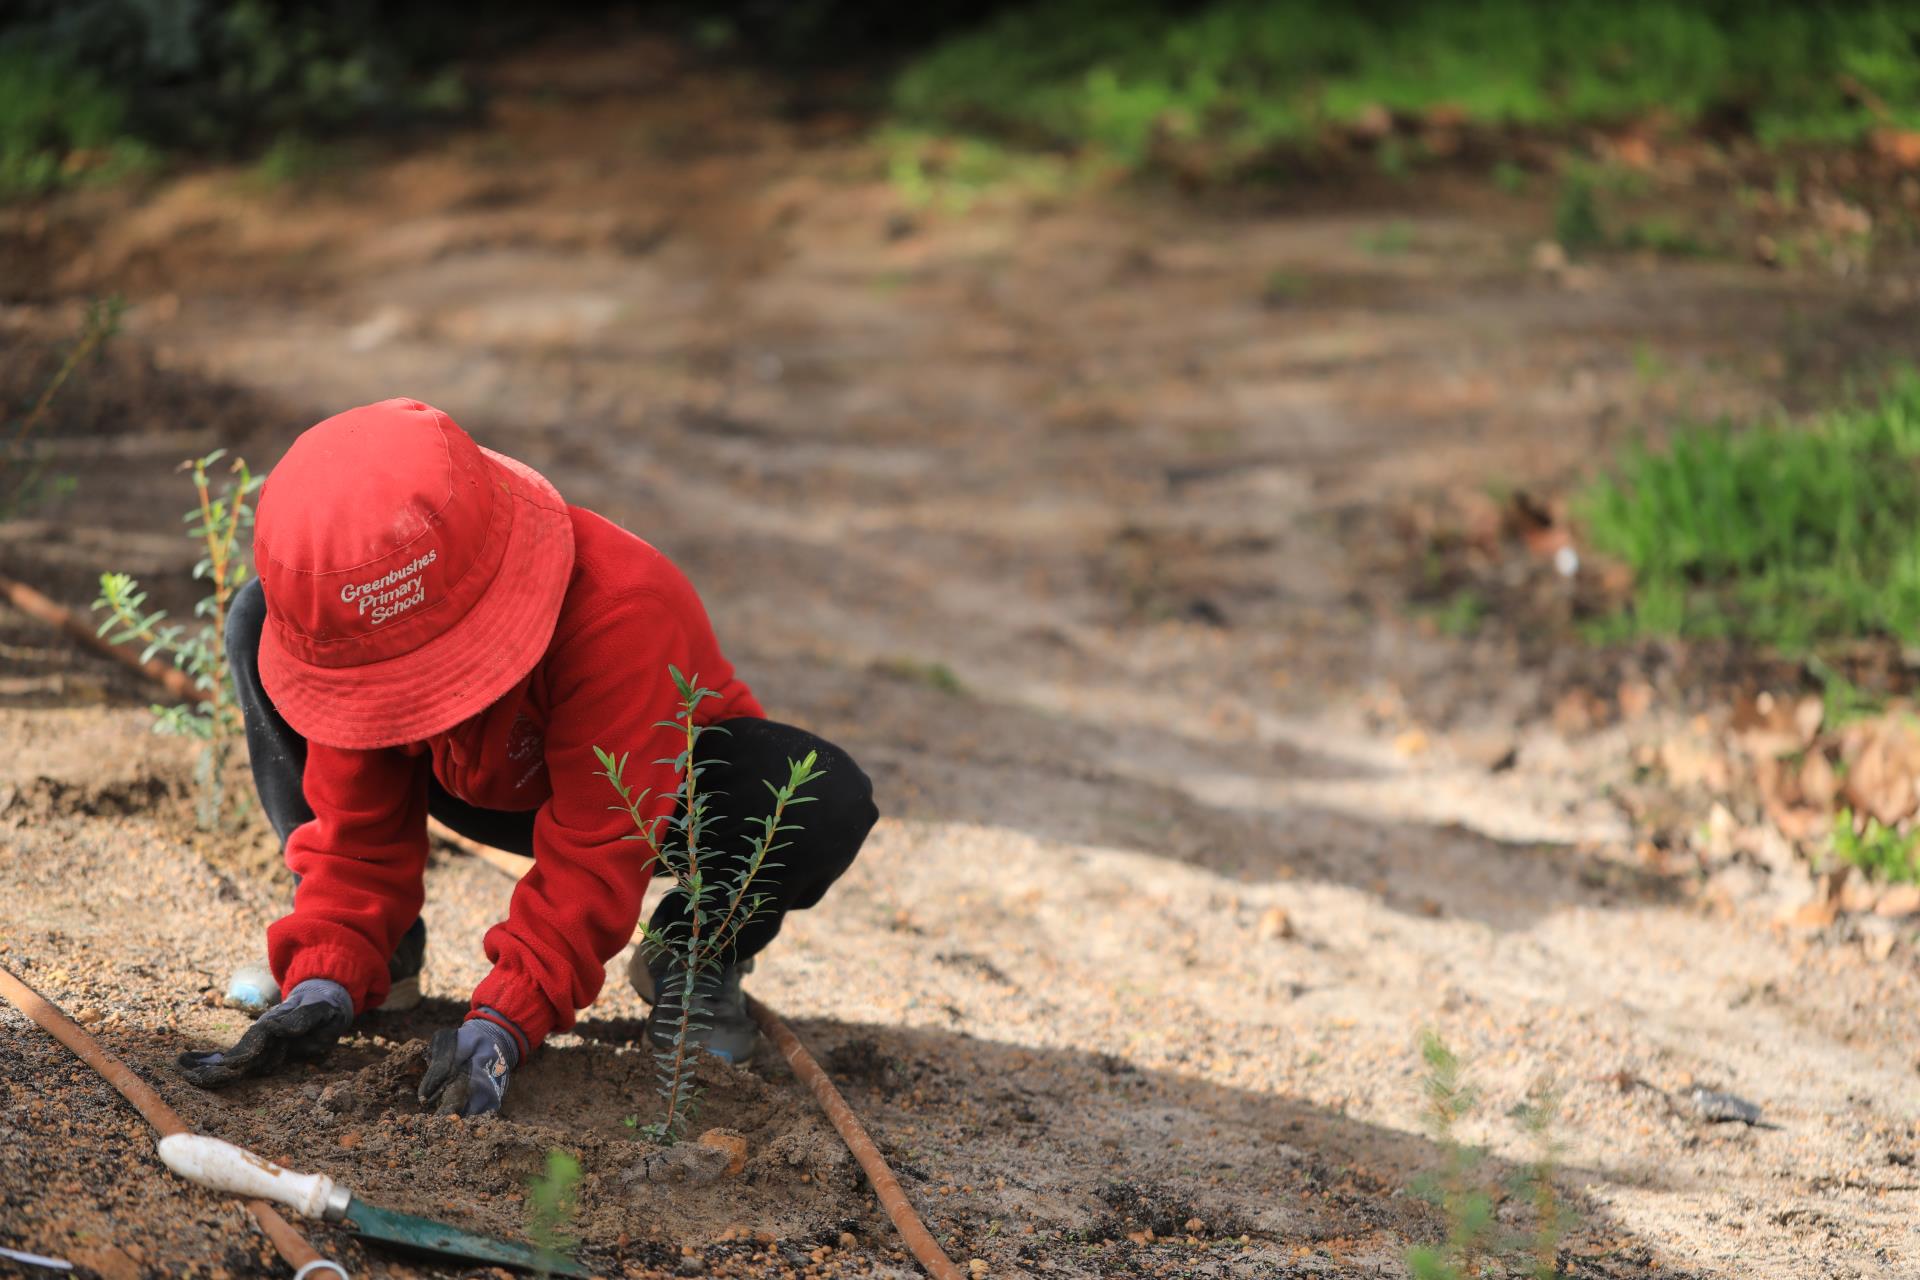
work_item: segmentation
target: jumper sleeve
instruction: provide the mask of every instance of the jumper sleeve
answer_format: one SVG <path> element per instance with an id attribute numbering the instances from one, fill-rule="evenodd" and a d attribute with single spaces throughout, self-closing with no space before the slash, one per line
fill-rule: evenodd
<path id="1" fill-rule="evenodd" d="M 291 832 L 284 857 L 289 868 L 301 878 L 291 913 L 268 927 L 269 963 L 283 991 L 309 978 L 329 978 L 347 988 L 358 1012 L 384 1002 L 390 985 L 388 960 L 401 937 L 420 913 L 427 852 L 426 813 L 430 757 L 392 750 L 358 751 L 309 744 L 303 789 L 316 817 Z"/>
<path id="2" fill-rule="evenodd" d="M 472 1013 L 508 1026 L 531 1052 L 552 1031 L 571 1027 L 576 1011 L 592 1003 L 604 981 L 606 963 L 630 942 L 654 867 L 646 844 L 623 838 L 637 831 L 601 770 L 593 747 L 628 756 L 624 780 L 633 790 L 650 789 L 644 810 L 649 817 L 669 813 L 677 780 L 671 767 L 654 762 L 675 757 L 683 747 L 676 730 L 657 723 L 674 720 L 679 698 L 666 670 L 670 664 L 716 688 L 733 677 L 711 640 L 704 613 L 689 590 L 685 600 L 648 595 L 627 598 L 567 642 L 561 663 L 550 666 L 554 693 L 545 746 L 552 796 L 535 817 L 533 866 L 513 892 L 508 918 L 487 932 L 484 949 L 495 967 L 474 992 Z M 702 670 L 702 657 L 723 669 Z"/>

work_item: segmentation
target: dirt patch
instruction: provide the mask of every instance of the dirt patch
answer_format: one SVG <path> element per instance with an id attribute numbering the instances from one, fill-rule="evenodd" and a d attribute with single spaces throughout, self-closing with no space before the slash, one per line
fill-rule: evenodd
<path id="1" fill-rule="evenodd" d="M 621 1238 L 675 1241 L 700 1246 L 757 1231 L 836 1243 L 842 1230 L 859 1225 L 868 1208 L 845 1147 L 790 1078 L 771 1083 L 753 1072 L 706 1061 L 699 1071 L 700 1119 L 689 1138 L 718 1125 L 746 1139 L 744 1170 L 728 1177 L 726 1155 L 692 1140 L 666 1148 L 635 1135 L 661 1112 L 652 1053 L 637 1046 L 582 1045 L 568 1052 L 545 1053 L 515 1076 L 504 1119 L 471 1121 L 432 1116 L 416 1097 L 426 1066 L 426 1041 L 411 1040 L 395 1045 L 383 1037 L 373 1046 L 357 1043 L 341 1056 L 354 1059 L 386 1048 L 376 1059 L 350 1072 L 333 1065 L 293 1090 L 259 1085 L 250 1126 L 278 1134 L 283 1144 L 316 1152 L 372 1201 L 423 1214 L 454 1215 L 481 1230 L 515 1236 L 527 1229 L 523 1193 L 544 1170 L 549 1150 L 564 1149 L 580 1161 L 579 1215 L 570 1229 L 592 1244 L 582 1255 L 592 1262 L 616 1258 Z"/>

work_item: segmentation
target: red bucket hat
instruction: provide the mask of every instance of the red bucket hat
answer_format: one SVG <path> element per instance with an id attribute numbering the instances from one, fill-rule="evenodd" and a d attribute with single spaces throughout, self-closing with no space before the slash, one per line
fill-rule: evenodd
<path id="1" fill-rule="evenodd" d="M 422 740 L 451 728 L 502 697 L 527 675 L 543 655 L 557 621 L 573 561 L 572 525 L 566 505 L 549 481 L 524 464 L 477 446 L 447 415 L 416 400 L 394 399 L 347 411 L 304 431 L 270 474 L 262 490 L 256 518 L 255 557 L 268 608 L 259 651 L 260 677 L 278 712 L 311 742 L 369 750 Z"/>

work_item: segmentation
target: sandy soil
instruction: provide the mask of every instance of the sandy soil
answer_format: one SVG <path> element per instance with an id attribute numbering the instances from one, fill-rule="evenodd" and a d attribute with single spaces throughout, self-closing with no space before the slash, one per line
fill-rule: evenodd
<path id="1" fill-rule="evenodd" d="M 1649 873 L 1608 790 L 1627 777 L 1632 726 L 1567 739 L 1539 715 L 1554 673 L 1519 661 L 1513 640 L 1447 641 L 1407 616 L 1354 519 L 1433 488 L 1563 475 L 1627 432 L 1648 407 L 1634 349 L 1657 347 L 1695 408 L 1756 406 L 1917 318 L 1876 280 L 1790 280 L 1733 264 L 1612 263 L 1568 281 L 1528 268 L 1544 211 L 1436 182 L 1414 194 L 1193 207 L 1138 194 L 987 201 L 961 217 L 904 209 L 854 122 L 797 111 L 749 78 L 681 69 L 667 49 L 627 44 L 533 54 L 498 70 L 495 124 L 301 188 L 262 191 L 223 171 L 0 228 L 0 260 L 17 264 L 7 333 L 43 334 L 76 295 L 117 287 L 133 299 L 128 340 L 54 441 L 75 495 L 0 532 L 0 567 L 84 605 L 95 569 L 128 567 L 185 596 L 176 457 L 226 443 L 263 465 L 319 415 L 390 394 L 418 395 L 676 556 L 700 585 L 729 649 L 774 712 L 842 741 L 876 778 L 885 815 L 860 862 L 822 908 L 795 918 L 752 982 L 832 1067 L 951 1251 L 999 1276 L 1393 1276 L 1442 1223 L 1411 1188 L 1442 1161 L 1423 1129 L 1419 1032 L 1432 1026 L 1468 1059 L 1484 1098 L 1464 1131 L 1502 1166 L 1531 1158 L 1511 1109 L 1544 1077 L 1563 1089 L 1561 1187 L 1578 1215 L 1560 1263 L 1568 1276 L 1885 1277 L 1919 1274 L 1914 954 L 1770 931 L 1759 908 Z M 437 1122 L 408 1099 L 421 1039 L 460 1010 L 511 884 L 488 865 L 443 850 L 428 874 L 431 1001 L 417 1014 L 373 1017 L 324 1069 L 219 1095 L 195 1093 L 166 1069 L 178 1049 L 232 1038 L 244 1023 L 213 996 L 285 901 L 265 836 L 212 840 L 191 828 L 187 748 L 146 734 L 137 685 L 0 613 L 0 958 L 85 1020 L 204 1129 L 347 1181 L 375 1201 L 509 1234 L 525 1227 L 524 1185 L 554 1145 L 583 1159 L 581 1255 L 606 1274 L 912 1274 L 885 1222 L 783 1066 L 715 1072 L 705 1120 L 747 1136 L 751 1161 L 738 1179 L 678 1181 L 625 1122 L 650 1107 L 635 997 L 620 983 L 518 1078 L 501 1121 Z M 71 1257 L 105 1276 L 254 1274 L 267 1265 L 234 1207 L 161 1175 L 136 1117 L 11 1011 L 0 1015 L 0 1244 Z M 1760 1103 L 1769 1128 L 1702 1124 L 1619 1073 L 1674 1090 L 1707 1083 Z M 441 1274 L 319 1232 L 363 1274 Z M 1411 229 L 1404 252 L 1364 247 L 1391 223 Z M 1262 298 L 1275 269 L 1304 282 L 1284 303 Z"/>

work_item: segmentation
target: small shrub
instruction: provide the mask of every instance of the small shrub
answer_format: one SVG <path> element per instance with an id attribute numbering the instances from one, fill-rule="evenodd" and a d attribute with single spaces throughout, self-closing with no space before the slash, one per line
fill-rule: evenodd
<path id="1" fill-rule="evenodd" d="M 1737 429 L 1729 422 L 1682 428 L 1659 450 L 1636 445 L 1581 495 L 1576 508 L 1595 549 L 1628 565 L 1635 581 L 1623 629 L 1641 634 L 1735 638 L 1773 645 L 1788 653 L 1806 652 L 1821 641 L 1881 636 L 1904 640 L 1920 630 L 1920 434 L 1920 374 L 1906 372 L 1875 401 L 1846 405 L 1803 423 L 1778 421 Z"/>
<path id="2" fill-rule="evenodd" d="M 647 789 L 633 790 L 623 779 L 629 756 L 594 747 L 601 769 L 637 830 L 623 839 L 644 843 L 655 866 L 674 877 L 689 903 L 688 919 L 662 932 L 643 924 L 641 945 L 656 954 L 671 956 L 682 987 L 670 1046 L 656 1052 L 664 1115 L 641 1130 L 659 1142 L 676 1142 L 696 1118 L 700 1099 L 694 1079 L 691 1035 L 701 1029 L 693 1012 L 696 982 L 720 971 L 724 958 L 741 929 L 767 907 L 767 896 L 753 891 L 758 875 L 780 864 L 767 860 L 784 846 L 779 836 L 798 827 L 784 821 L 790 809 L 811 800 L 799 792 L 822 775 L 814 752 L 790 764 L 785 782 L 763 781 L 772 797 L 770 813 L 747 824 L 758 829 L 748 849 L 728 852 L 707 848 L 703 836 L 713 813 L 711 793 L 699 784 L 706 767 L 697 762 L 697 745 L 704 734 L 725 730 L 696 723 L 699 705 L 718 694 L 671 666 L 668 671 L 681 700 L 677 716 L 656 726 L 680 733 L 682 747 L 675 757 L 657 762 L 673 766 L 678 780 L 671 811 L 649 815 L 655 799 Z"/>
<path id="3" fill-rule="evenodd" d="M 42 425 L 55 401 L 72 378 L 118 331 L 125 304 L 117 297 L 92 302 L 87 309 L 78 335 L 36 398 L 16 422 L 3 423 L 6 442 L 4 469 L 0 471 L 0 521 L 17 518 L 40 501 L 46 491 L 48 457 L 34 457 L 29 451 L 32 435 Z"/>
<path id="4" fill-rule="evenodd" d="M 1490 1177 L 1485 1150 L 1461 1143 L 1456 1129 L 1477 1107 L 1479 1093 L 1467 1079 L 1462 1061 L 1431 1029 L 1423 1034 L 1421 1052 L 1426 1071 L 1423 1081 L 1429 1130 L 1443 1155 L 1442 1169 L 1417 1189 L 1440 1207 L 1448 1227 L 1442 1244 L 1409 1249 L 1406 1260 L 1413 1280 L 1466 1280 L 1491 1274 L 1509 1275 L 1519 1266 L 1537 1280 L 1557 1280 L 1556 1257 L 1570 1220 L 1555 1183 L 1562 1147 L 1553 1130 L 1558 1114 L 1558 1093 L 1548 1081 L 1536 1084 L 1527 1099 L 1509 1113 L 1528 1135 L 1535 1156 L 1503 1189 Z M 1522 1236 L 1503 1231 L 1495 1210 L 1500 1199 L 1527 1204 L 1530 1230 Z"/>
<path id="5" fill-rule="evenodd" d="M 1415 1280 L 1453 1280 L 1478 1274 L 1478 1258 L 1492 1249 L 1495 1227 L 1493 1202 L 1482 1176 L 1485 1154 L 1482 1150 L 1464 1145 L 1456 1135 L 1457 1125 L 1471 1113 L 1477 1101 L 1477 1092 L 1465 1079 L 1461 1060 L 1431 1029 L 1422 1035 L 1421 1054 L 1427 1070 L 1422 1085 L 1426 1097 L 1428 1128 L 1442 1152 L 1444 1166 L 1429 1191 L 1447 1219 L 1448 1233 L 1443 1246 L 1410 1249 L 1407 1260 Z"/>
<path id="6" fill-rule="evenodd" d="M 193 577 L 208 584 L 209 592 L 194 608 L 198 624 L 168 623 L 165 610 L 146 610 L 147 594 L 129 574 L 110 572 L 100 575 L 101 595 L 93 609 L 108 611 L 98 631 L 115 644 L 143 643 L 142 662 L 161 653 L 192 678 L 203 696 L 193 705 L 153 706 L 155 731 L 198 738 L 203 744 L 195 769 L 199 791 L 198 818 L 207 830 L 238 823 L 246 813 L 246 788 L 235 788 L 230 801 L 227 782 L 244 729 L 223 642 L 227 612 L 234 594 L 251 574 L 241 549 L 240 534 L 253 524 L 252 496 L 262 482 L 238 457 L 229 466 L 231 477 L 215 494 L 208 470 L 225 457 L 224 449 L 181 465 L 191 472 L 199 502 L 184 515 L 189 534 L 206 552 L 194 566 Z"/>
<path id="7" fill-rule="evenodd" d="M 1513 1194 L 1530 1202 L 1534 1228 L 1528 1244 L 1534 1280 L 1556 1280 L 1559 1245 L 1572 1223 L 1572 1214 L 1559 1195 L 1556 1181 L 1565 1146 L 1556 1131 L 1562 1095 L 1550 1079 L 1537 1081 L 1527 1099 L 1510 1113 L 1519 1121 L 1533 1148 L 1534 1159 L 1520 1172 Z"/>
<path id="8" fill-rule="evenodd" d="M 1570 173 L 1563 180 L 1556 205 L 1554 227 L 1556 240 L 1569 255 L 1578 255 L 1604 246 L 1606 237 L 1599 215 L 1593 183 L 1582 173 Z"/>

